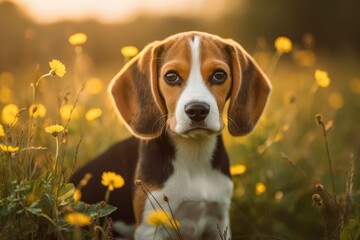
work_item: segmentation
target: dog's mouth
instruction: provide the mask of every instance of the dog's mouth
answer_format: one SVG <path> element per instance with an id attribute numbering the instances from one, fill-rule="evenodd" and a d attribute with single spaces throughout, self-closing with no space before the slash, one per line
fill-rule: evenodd
<path id="1" fill-rule="evenodd" d="M 210 129 L 206 128 L 202 128 L 198 127 L 199 128 L 192 128 L 186 131 L 183 135 L 187 137 L 194 138 L 201 138 L 206 137 L 210 135 L 216 134 L 216 132 Z"/>
<path id="2" fill-rule="evenodd" d="M 209 136 L 214 134 L 218 134 L 222 131 L 220 130 L 215 130 L 207 126 L 203 123 L 192 123 L 186 130 L 179 134 L 185 137 L 196 138 L 200 138 Z"/>

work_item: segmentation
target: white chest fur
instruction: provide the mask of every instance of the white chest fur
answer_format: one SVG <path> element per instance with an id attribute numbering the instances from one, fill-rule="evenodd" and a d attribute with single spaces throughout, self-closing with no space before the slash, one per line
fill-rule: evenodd
<path id="1" fill-rule="evenodd" d="M 166 211 L 170 211 L 167 205 L 163 200 L 163 195 L 168 196 L 171 207 L 175 213 L 175 217 L 180 223 L 180 230 L 186 239 L 203 239 L 205 234 L 211 239 L 218 239 L 217 225 L 223 229 L 229 225 L 228 212 L 230 204 L 233 186 L 231 179 L 212 167 L 211 162 L 217 139 L 215 135 L 200 139 L 195 139 L 179 137 L 173 137 L 172 139 L 176 148 L 175 158 L 173 162 L 173 173 L 160 191 L 151 192 L 160 203 Z M 135 236 L 136 239 L 152 239 L 156 228 L 147 224 L 146 219 L 148 215 L 154 210 L 149 201 L 146 201 L 143 217 L 143 221 L 136 231 Z M 156 235 L 156 239 L 169 239 L 167 232 L 159 230 Z"/>
<path id="2" fill-rule="evenodd" d="M 177 200 L 182 201 L 186 200 L 191 201 L 198 201 L 219 202 L 230 201 L 230 197 L 232 192 L 232 183 L 228 177 L 216 170 L 212 168 L 211 163 L 212 156 L 216 145 L 216 136 L 215 135 L 201 139 L 189 139 L 181 137 L 177 137 L 173 138 L 176 148 L 175 160 L 173 161 L 174 171 L 171 177 L 169 178 L 164 187 L 164 191 L 166 191 L 173 196 L 173 201 Z"/>

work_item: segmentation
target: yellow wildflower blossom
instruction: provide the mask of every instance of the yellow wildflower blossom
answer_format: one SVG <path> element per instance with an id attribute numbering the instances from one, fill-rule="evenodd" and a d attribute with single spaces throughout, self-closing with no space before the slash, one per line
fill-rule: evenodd
<path id="1" fill-rule="evenodd" d="M 343 107 L 344 103 L 344 101 L 343 97 L 340 93 L 336 92 L 330 95 L 328 99 L 328 103 L 333 109 L 337 110 Z"/>
<path id="2" fill-rule="evenodd" d="M 273 137 L 273 141 L 275 142 L 278 142 L 282 140 L 283 138 L 283 133 L 281 132 L 280 132 L 276 133 L 277 134 Z"/>
<path id="3" fill-rule="evenodd" d="M 66 72 L 66 68 L 64 64 L 58 60 L 55 60 L 55 59 L 50 62 L 49 63 L 50 69 L 51 67 L 51 72 L 50 72 L 52 76 L 56 75 L 60 77 L 63 77 Z"/>
<path id="4" fill-rule="evenodd" d="M 15 78 L 13 74 L 10 72 L 1 72 L 0 75 L 0 83 L 2 87 L 5 86 L 11 88 L 15 82 Z"/>
<path id="5" fill-rule="evenodd" d="M 256 195 L 260 195 L 266 191 L 266 186 L 261 182 L 259 182 L 255 185 Z"/>
<path id="6" fill-rule="evenodd" d="M 64 131 L 65 128 L 63 126 L 56 124 L 57 125 L 52 125 L 45 128 L 45 130 L 46 132 L 51 134 L 55 137 L 57 137 L 60 132 Z"/>
<path id="7" fill-rule="evenodd" d="M 64 104 L 60 109 L 60 115 L 63 120 L 66 121 L 71 118 L 72 120 L 76 120 L 79 119 L 80 113 L 78 106 L 73 107 L 75 106 L 72 104 Z"/>
<path id="8" fill-rule="evenodd" d="M 350 81 L 349 86 L 352 92 L 353 91 L 355 93 L 360 94 L 360 78 L 354 78 Z"/>
<path id="9" fill-rule="evenodd" d="M 34 117 L 35 118 L 39 117 L 41 118 L 45 116 L 46 114 L 46 109 L 44 105 L 42 104 L 32 104 L 29 109 L 29 112 L 30 116 Z"/>
<path id="10" fill-rule="evenodd" d="M 160 225 L 165 225 L 165 227 L 172 228 L 178 228 L 179 226 L 179 222 L 176 220 L 169 217 L 170 216 L 167 212 L 158 210 L 155 210 L 151 212 L 150 213 L 147 217 L 146 221 L 148 224 L 156 227 Z"/>
<path id="11" fill-rule="evenodd" d="M 325 71 L 324 71 L 317 69 L 315 72 L 315 76 L 314 76 L 316 81 L 319 86 L 325 88 L 329 86 L 331 81 L 329 77 L 327 72 Z"/>
<path id="12" fill-rule="evenodd" d="M 3 127 L 0 123 L 0 137 L 1 137 L 5 136 L 5 132 Z"/>
<path id="13" fill-rule="evenodd" d="M 230 166 L 230 174 L 234 176 L 235 175 L 239 175 L 243 174 L 246 170 L 247 169 L 245 165 L 241 164 L 238 164 Z"/>
<path id="14" fill-rule="evenodd" d="M 86 112 L 85 117 L 87 121 L 92 121 L 98 118 L 102 115 L 102 110 L 99 108 L 92 108 Z"/>
<path id="15" fill-rule="evenodd" d="M 11 145 L 0 144 L 0 149 L 4 152 L 11 153 L 15 153 L 15 152 L 19 151 L 19 147 L 9 146 Z"/>
<path id="16" fill-rule="evenodd" d="M 5 103 L 7 103 L 11 102 L 11 101 L 13 97 L 11 89 L 7 87 L 3 86 L 1 86 L 0 91 L 0 102 Z"/>
<path id="17" fill-rule="evenodd" d="M 81 188 L 87 185 L 89 181 L 92 177 L 92 174 L 90 173 L 86 173 L 84 177 L 83 176 L 83 180 L 82 178 L 79 184 L 80 189 Z"/>
<path id="18" fill-rule="evenodd" d="M 316 56 L 314 52 L 310 50 L 299 50 L 294 53 L 293 58 L 297 64 L 301 65 L 299 66 L 309 67 L 314 66 L 314 65 L 316 62 Z"/>
<path id="19" fill-rule="evenodd" d="M 2 113 L 2 119 L 3 123 L 8 124 L 6 125 L 11 125 L 15 124 L 18 120 L 18 118 L 19 108 L 14 104 L 8 104 L 3 108 Z"/>
<path id="20" fill-rule="evenodd" d="M 82 196 L 81 190 L 79 189 L 75 189 L 74 194 L 73 196 L 74 200 L 75 203 L 79 202 Z"/>
<path id="21" fill-rule="evenodd" d="M 124 57 L 129 58 L 131 58 L 137 55 L 139 51 L 138 50 L 136 47 L 132 46 L 125 46 L 121 48 L 121 53 Z"/>
<path id="22" fill-rule="evenodd" d="M 112 191 L 116 188 L 121 188 L 125 183 L 125 182 L 122 176 L 117 174 L 113 172 L 103 172 L 102 177 L 101 184 L 108 187 L 108 190 Z"/>
<path id="23" fill-rule="evenodd" d="M 70 44 L 75 46 L 84 44 L 87 40 L 87 35 L 83 33 L 78 33 L 71 35 L 68 39 L 68 40 Z"/>
<path id="24" fill-rule="evenodd" d="M 81 213 L 71 213 L 65 216 L 65 221 L 68 222 L 68 223 L 78 227 L 87 226 L 91 224 L 92 222 L 92 221 L 91 217 L 85 214 Z"/>
<path id="25" fill-rule="evenodd" d="M 86 85 L 85 90 L 90 94 L 95 95 L 99 94 L 103 91 L 104 87 L 103 83 L 100 79 L 96 78 L 90 78 L 86 83 Z"/>
<path id="26" fill-rule="evenodd" d="M 290 39 L 286 37 L 282 36 L 276 39 L 274 43 L 275 49 L 280 53 L 287 53 L 291 51 L 292 49 L 292 43 Z"/>

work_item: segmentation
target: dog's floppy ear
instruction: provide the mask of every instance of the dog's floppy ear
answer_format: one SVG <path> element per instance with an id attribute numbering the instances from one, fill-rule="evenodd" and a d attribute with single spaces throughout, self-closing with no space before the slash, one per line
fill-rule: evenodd
<path id="1" fill-rule="evenodd" d="M 158 104 L 160 100 L 157 84 L 157 59 L 155 50 L 159 42 L 154 42 L 145 47 L 140 53 L 124 66 L 118 74 L 113 79 L 109 87 L 109 91 L 111 92 L 117 110 L 127 126 L 134 135 L 140 138 L 152 138 L 157 137 L 160 135 L 166 120 L 162 111 L 164 111 L 164 106 Z"/>
<path id="2" fill-rule="evenodd" d="M 231 135 L 236 136 L 240 136 L 245 135 L 251 132 L 256 124 L 263 111 L 271 89 L 271 85 L 267 77 L 251 57 L 240 45 L 230 39 L 228 43 L 232 64 L 232 70 L 233 84 L 231 92 L 230 101 L 228 112 L 229 123 L 228 128 Z"/>

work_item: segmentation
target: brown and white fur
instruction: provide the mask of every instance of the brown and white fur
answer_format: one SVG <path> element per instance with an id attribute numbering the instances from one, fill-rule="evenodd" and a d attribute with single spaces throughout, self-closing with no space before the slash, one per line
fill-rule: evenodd
<path id="1" fill-rule="evenodd" d="M 146 218 L 153 209 L 145 193 L 139 187 L 131 186 L 134 180 L 139 179 L 146 185 L 164 208 L 168 209 L 167 204 L 162 200 L 164 193 L 168 198 L 176 219 L 180 222 L 180 231 L 185 239 L 220 239 L 217 225 L 222 229 L 229 228 L 229 211 L 233 185 L 229 172 L 229 160 L 223 144 L 221 133 L 224 127 L 223 115 L 227 114 L 229 132 L 234 136 L 242 136 L 252 131 L 264 109 L 271 87 L 268 79 L 251 57 L 240 45 L 233 41 L 202 32 L 185 32 L 170 37 L 162 41 L 153 42 L 146 47 L 115 76 L 110 85 L 110 90 L 117 110 L 124 122 L 135 137 L 120 143 L 76 173 L 74 179 L 76 183 L 85 172 L 92 172 L 96 179 L 102 171 L 116 171 L 125 176 L 127 188 L 116 190 L 118 197 L 111 195 L 113 199 L 126 202 L 130 207 L 118 202 L 111 203 L 118 206 L 118 213 L 115 220 L 122 220 L 129 224 L 134 220 L 136 225 L 134 239 L 150 239 L 154 236 L 155 228 L 146 222 Z M 171 239 L 163 228 L 158 228 L 155 239 Z M 94 198 L 94 188 L 91 192 L 82 194 L 87 195 L 89 200 L 99 200 Z M 226 101 L 230 101 L 227 113 L 223 112 Z M 129 216 L 129 209 L 134 212 L 134 216 Z"/>

